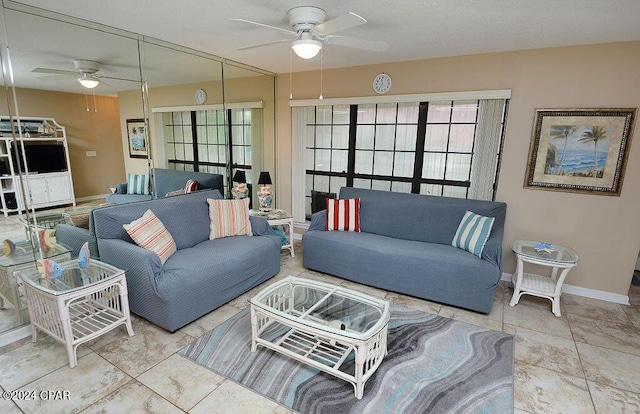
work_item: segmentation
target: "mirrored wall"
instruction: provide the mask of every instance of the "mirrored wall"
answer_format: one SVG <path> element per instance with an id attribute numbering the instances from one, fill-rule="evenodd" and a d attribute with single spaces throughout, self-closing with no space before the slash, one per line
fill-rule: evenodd
<path id="1" fill-rule="evenodd" d="M 36 269 L 36 259 L 48 257 L 63 261 L 75 253 L 59 243 L 54 248 L 35 241 L 33 230 L 54 229 L 58 223 L 81 227 L 80 213 L 105 202 L 105 196 L 130 173 L 148 173 L 150 168 L 165 168 L 218 173 L 225 175 L 228 196 L 234 170 L 247 170 L 247 182 L 257 182 L 260 172 L 269 171 L 275 184 L 275 74 L 159 40 L 4 0 L 2 11 L 5 31 L 0 39 L 5 76 L 1 85 L 7 97 L 0 105 L 0 129 L 4 150 L 0 151 L 1 211 L 0 239 L 7 248 L 0 253 L 0 345 L 4 334 L 14 335 L 28 324 L 28 312 L 15 278 L 15 271 L 24 268 Z M 131 125 L 142 125 L 135 130 L 143 139 L 133 142 Z"/>

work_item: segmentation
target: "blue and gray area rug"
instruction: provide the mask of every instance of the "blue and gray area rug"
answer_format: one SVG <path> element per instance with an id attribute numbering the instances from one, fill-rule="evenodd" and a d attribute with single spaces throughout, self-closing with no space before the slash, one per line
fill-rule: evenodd
<path id="1" fill-rule="evenodd" d="M 257 352 L 250 353 L 251 334 L 250 315 L 247 308 L 181 350 L 179 354 L 276 402 L 300 413 L 325 413 L 329 414 L 352 413 L 513 413 L 513 337 L 507 334 L 392 304 L 388 336 L 388 354 L 378 369 L 365 385 L 364 397 L 357 401 L 351 384 L 259 346 Z M 346 361 L 342 369 L 353 371 L 353 361 Z"/>

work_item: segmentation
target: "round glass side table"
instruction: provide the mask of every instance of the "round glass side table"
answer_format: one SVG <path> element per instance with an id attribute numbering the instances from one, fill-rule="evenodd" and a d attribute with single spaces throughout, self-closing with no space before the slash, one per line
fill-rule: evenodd
<path id="1" fill-rule="evenodd" d="M 561 317 L 560 306 L 560 298 L 562 291 L 562 285 L 570 269 L 577 265 L 580 256 L 573 250 L 565 246 L 554 244 L 523 240 L 514 240 L 509 244 L 517 259 L 517 267 L 513 277 L 514 292 L 509 305 L 514 307 L 519 301 L 521 296 L 525 294 L 549 299 L 552 303 L 552 311 L 557 317 Z M 524 262 L 545 266 L 552 268 L 550 276 L 546 276 L 524 272 Z M 561 270 L 558 276 L 559 269 Z"/>

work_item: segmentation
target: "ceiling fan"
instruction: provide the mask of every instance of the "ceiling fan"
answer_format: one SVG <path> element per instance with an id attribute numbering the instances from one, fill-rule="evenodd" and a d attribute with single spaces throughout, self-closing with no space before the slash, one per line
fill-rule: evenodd
<path id="1" fill-rule="evenodd" d="M 73 62 L 75 70 L 68 70 L 48 68 L 37 68 L 32 70 L 32 72 L 59 75 L 76 78 L 80 84 L 86 88 L 91 89 L 95 88 L 101 83 L 107 86 L 110 86 L 102 79 L 128 80 L 120 78 L 105 76 L 99 73 L 101 67 L 101 63 L 96 61 L 83 59 L 74 59 Z"/>
<path id="2" fill-rule="evenodd" d="M 298 56 L 304 59 L 310 59 L 316 56 L 322 48 L 323 44 L 336 45 L 379 52 L 383 52 L 390 46 L 386 43 L 349 37 L 333 34 L 335 33 L 365 24 L 366 20 L 357 14 L 350 12 L 325 22 L 326 15 L 325 11 L 317 7 L 309 6 L 301 6 L 290 9 L 287 14 L 290 22 L 291 30 L 242 19 L 231 19 L 231 20 L 276 30 L 293 36 L 288 39 L 274 41 L 243 47 L 235 50 L 243 50 L 260 47 L 283 42 L 291 42 L 291 47 Z"/>

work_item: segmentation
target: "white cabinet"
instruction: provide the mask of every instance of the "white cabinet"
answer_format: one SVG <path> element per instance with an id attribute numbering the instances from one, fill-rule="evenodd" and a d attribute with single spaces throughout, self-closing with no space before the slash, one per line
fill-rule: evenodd
<path id="1" fill-rule="evenodd" d="M 65 172 L 61 173 L 31 174 L 28 177 L 29 190 L 32 197 L 26 197 L 28 207 L 40 208 L 68 204 L 74 204 L 74 199 L 70 174 Z M 22 192 L 18 189 L 18 196 Z M 22 208 L 22 201 L 19 206 Z M 22 179 L 26 179 L 25 175 Z"/>
<path id="2" fill-rule="evenodd" d="M 11 126 L 8 130 L 0 129 L 5 136 L 0 138 L 0 209 L 5 216 L 12 212 L 16 212 L 24 210 L 20 180 L 22 178 L 27 193 L 25 198 L 28 207 L 41 208 L 69 204 L 75 205 L 75 201 L 66 134 L 66 129 L 51 118 L 22 117 L 13 120 L 13 124 L 16 129 L 11 137 Z M 6 129 L 10 122 L 9 117 L 0 117 L 0 126 Z M 14 144 L 17 148 L 19 156 L 15 160 Z M 20 169 L 24 174 L 19 174 Z"/>

